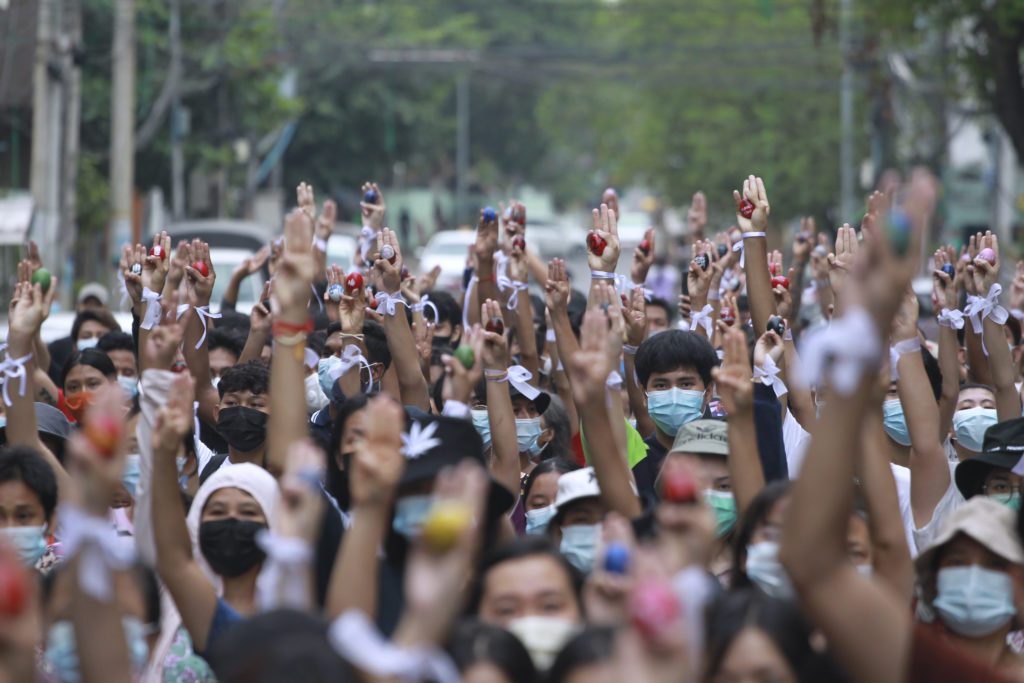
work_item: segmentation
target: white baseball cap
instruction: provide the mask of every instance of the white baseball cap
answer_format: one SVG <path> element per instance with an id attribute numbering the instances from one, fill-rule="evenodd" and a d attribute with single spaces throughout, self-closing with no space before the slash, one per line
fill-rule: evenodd
<path id="1" fill-rule="evenodd" d="M 570 503 L 585 498 L 599 497 L 601 493 L 593 467 L 587 467 L 563 474 L 559 477 L 555 503 L 556 510 L 560 512 Z"/>

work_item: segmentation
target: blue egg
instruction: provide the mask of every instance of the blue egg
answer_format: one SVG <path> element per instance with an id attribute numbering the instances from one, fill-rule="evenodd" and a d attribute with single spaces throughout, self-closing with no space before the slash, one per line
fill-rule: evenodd
<path id="1" fill-rule="evenodd" d="M 497 218 L 496 210 L 491 207 L 485 207 L 483 210 L 483 217 L 484 221 L 489 223 L 494 222 Z"/>
<path id="2" fill-rule="evenodd" d="M 624 544 L 620 542 L 612 542 L 607 546 L 604 561 L 604 566 L 605 570 L 612 573 L 623 574 L 627 572 L 630 561 L 630 553 L 628 547 Z"/>
<path id="3" fill-rule="evenodd" d="M 955 267 L 951 264 L 947 263 L 942 266 L 941 270 L 951 278 L 955 276 Z"/>
<path id="4" fill-rule="evenodd" d="M 363 201 L 368 204 L 375 204 L 378 202 L 379 196 L 375 190 L 371 189 L 366 191 L 363 197 Z"/>

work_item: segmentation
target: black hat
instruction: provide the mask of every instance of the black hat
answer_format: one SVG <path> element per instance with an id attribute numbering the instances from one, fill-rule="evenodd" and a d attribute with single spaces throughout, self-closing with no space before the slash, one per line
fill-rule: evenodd
<path id="1" fill-rule="evenodd" d="M 1024 453 L 1024 418 L 1016 418 L 992 425 L 985 433 L 982 452 L 978 455 L 958 464 L 955 470 L 955 484 L 965 499 L 981 493 L 986 478 L 992 469 L 1013 470 Z"/>
<path id="2" fill-rule="evenodd" d="M 403 447 L 402 451 L 406 459 L 406 466 L 398 485 L 406 485 L 434 478 L 443 468 L 455 465 L 468 458 L 478 462 L 486 471 L 487 465 L 484 455 L 482 439 L 470 421 L 465 419 L 430 415 L 420 410 L 412 411 L 408 410 L 407 431 L 402 435 Z M 515 496 L 506 488 L 492 479 L 488 496 L 486 518 L 493 519 L 508 511 L 515 502 Z"/>
<path id="3" fill-rule="evenodd" d="M 63 463 L 64 447 L 66 440 L 70 438 L 74 430 L 71 424 L 63 412 L 51 405 L 35 401 L 34 406 L 36 415 L 37 431 L 40 435 L 48 435 L 55 439 L 55 445 L 58 451 L 53 454 Z M 7 444 L 6 427 L 0 427 L 0 444 Z"/>

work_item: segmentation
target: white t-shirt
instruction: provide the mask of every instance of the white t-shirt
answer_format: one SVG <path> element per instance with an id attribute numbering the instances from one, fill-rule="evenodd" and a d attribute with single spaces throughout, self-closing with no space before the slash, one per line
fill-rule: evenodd
<path id="1" fill-rule="evenodd" d="M 950 482 L 948 488 L 934 509 L 932 517 L 927 523 L 920 528 L 914 528 L 914 537 L 919 549 L 923 551 L 929 547 L 945 524 L 946 520 L 965 500 L 955 483 L 955 470 L 958 463 L 950 462 Z"/>

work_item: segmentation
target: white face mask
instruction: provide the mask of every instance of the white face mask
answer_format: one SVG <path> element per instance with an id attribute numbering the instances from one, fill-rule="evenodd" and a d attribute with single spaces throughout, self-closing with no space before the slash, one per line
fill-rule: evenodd
<path id="1" fill-rule="evenodd" d="M 541 671 L 548 671 L 555 657 L 565 644 L 578 630 L 578 626 L 565 618 L 559 617 L 532 615 L 515 619 L 507 624 L 506 629 L 520 640 L 528 652 L 536 668 Z"/>
<path id="2" fill-rule="evenodd" d="M 318 375 L 314 373 L 306 376 L 304 381 L 305 397 L 308 413 L 313 413 L 327 405 L 329 400 L 320 386 Z"/>

